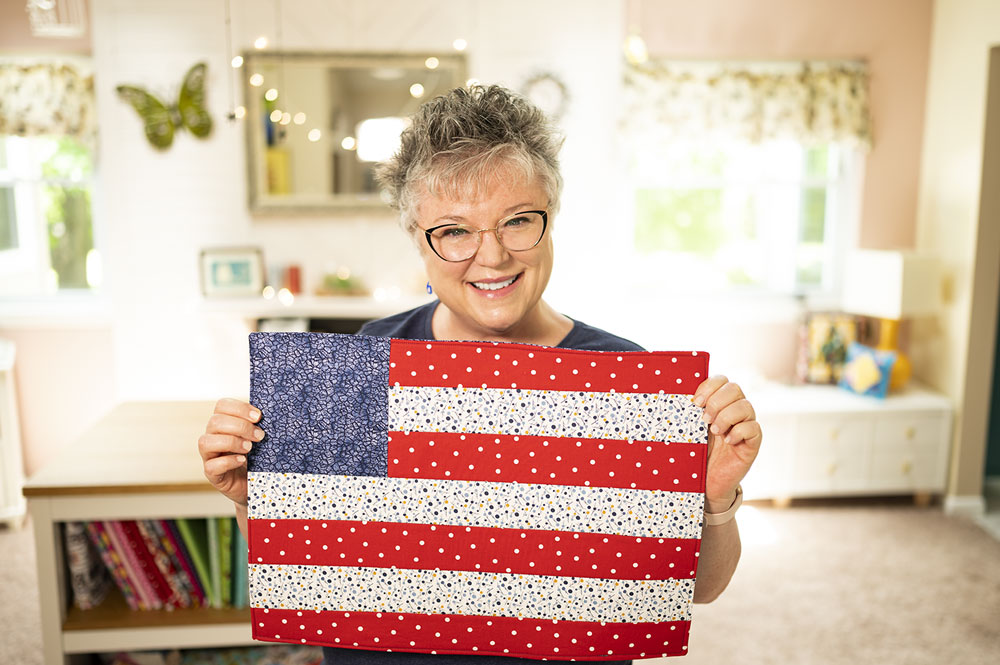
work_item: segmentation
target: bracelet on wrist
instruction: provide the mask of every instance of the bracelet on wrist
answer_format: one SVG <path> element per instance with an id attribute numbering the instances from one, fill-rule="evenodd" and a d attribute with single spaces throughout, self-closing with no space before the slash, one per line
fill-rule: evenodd
<path id="1" fill-rule="evenodd" d="M 704 513 L 704 524 L 707 526 L 717 526 L 725 524 L 732 520 L 742 503 L 743 497 L 742 487 L 738 485 L 736 491 L 736 496 L 731 506 L 724 513 L 711 513 L 706 510 Z"/>

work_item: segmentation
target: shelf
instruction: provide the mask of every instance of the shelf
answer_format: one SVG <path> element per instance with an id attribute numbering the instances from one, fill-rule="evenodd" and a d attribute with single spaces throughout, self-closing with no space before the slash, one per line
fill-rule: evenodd
<path id="1" fill-rule="evenodd" d="M 232 608 L 202 608 L 136 611 L 131 610 L 118 590 L 113 589 L 103 603 L 97 607 L 84 611 L 74 605 L 68 611 L 63 626 L 64 632 L 107 629 L 119 629 L 188 626 L 196 625 L 241 624 L 249 629 L 250 613 L 249 608 L 236 609 Z"/>

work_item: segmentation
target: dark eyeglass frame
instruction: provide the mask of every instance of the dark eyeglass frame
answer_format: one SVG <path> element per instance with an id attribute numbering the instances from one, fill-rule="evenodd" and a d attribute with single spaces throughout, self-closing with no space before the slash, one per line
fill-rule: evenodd
<path id="1" fill-rule="evenodd" d="M 433 245 L 431 234 L 435 231 L 444 228 L 454 226 L 460 226 L 468 228 L 467 225 L 452 223 L 440 225 L 424 230 L 425 237 L 429 246 L 437 257 L 448 262 L 463 262 L 472 259 L 481 247 L 482 243 L 482 233 L 493 232 L 496 236 L 498 243 L 510 252 L 529 251 L 538 245 L 544 237 L 547 227 L 547 210 L 527 210 L 514 213 L 499 220 L 494 227 L 477 230 L 473 231 L 477 234 L 477 247 L 475 252 L 467 258 L 458 260 L 448 259 L 442 256 Z M 540 215 L 543 222 L 543 228 L 536 242 L 530 247 L 516 251 L 505 246 L 499 234 L 500 226 L 507 221 L 518 216 L 532 213 Z"/>

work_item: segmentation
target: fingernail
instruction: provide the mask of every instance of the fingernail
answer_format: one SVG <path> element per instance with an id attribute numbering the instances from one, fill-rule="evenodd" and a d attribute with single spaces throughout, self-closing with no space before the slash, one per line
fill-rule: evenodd
<path id="1" fill-rule="evenodd" d="M 242 446 L 245 451 L 249 451 L 252 447 L 252 443 L 249 441 L 244 441 Z"/>
<path id="2" fill-rule="evenodd" d="M 695 405 L 700 407 L 704 406 L 704 397 L 700 395 L 696 395 L 693 401 Z"/>
<path id="3" fill-rule="evenodd" d="M 711 429 L 712 433 L 717 434 L 721 433 L 720 432 L 720 428 L 716 425 L 712 425 L 710 429 Z"/>
<path id="4" fill-rule="evenodd" d="M 256 409 L 251 409 L 250 413 L 250 417 L 252 421 L 256 421 L 260 419 L 261 415 L 260 411 Z"/>
<path id="5" fill-rule="evenodd" d="M 246 461 L 246 457 L 242 455 L 237 456 L 237 458 L 240 463 L 245 463 Z"/>
<path id="6" fill-rule="evenodd" d="M 258 428 L 255 428 L 254 433 L 254 438 L 259 441 L 263 439 L 265 434 L 264 431 Z"/>
<path id="7" fill-rule="evenodd" d="M 701 418 L 703 422 L 707 423 L 711 423 L 712 419 L 712 418 L 708 412 L 704 412 Z"/>
<path id="8" fill-rule="evenodd" d="M 730 444 L 732 440 L 732 439 L 731 435 L 727 435 L 724 439 L 724 441 L 726 444 Z"/>

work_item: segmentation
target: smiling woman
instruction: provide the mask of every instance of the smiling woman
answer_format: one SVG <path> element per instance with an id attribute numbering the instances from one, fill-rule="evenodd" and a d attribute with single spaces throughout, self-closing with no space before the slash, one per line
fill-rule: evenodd
<path id="1" fill-rule="evenodd" d="M 400 339 L 517 342 L 569 349 L 624 352 L 642 350 L 634 343 L 556 312 L 543 298 L 554 264 L 553 228 L 562 188 L 558 157 L 561 140 L 544 114 L 527 100 L 499 86 L 472 86 L 453 90 L 422 105 L 402 135 L 400 150 L 377 169 L 377 175 L 407 232 L 418 247 L 437 300 L 418 308 L 366 324 L 360 332 L 365 335 Z M 753 409 L 738 386 L 719 376 L 702 381 L 692 398 L 695 406 L 703 408 L 710 429 L 705 492 L 705 516 L 694 602 L 710 602 L 725 588 L 735 569 L 741 548 L 733 515 L 740 497 L 738 486 L 756 456 L 762 436 Z M 207 479 L 236 504 L 237 521 L 247 530 L 247 487 L 246 454 L 265 438 L 259 407 L 232 400 L 220 400 L 199 443 Z M 389 661 L 383 653 L 326 648 L 326 663 L 369 665 Z M 392 661 L 404 665 L 429 662 L 426 655 L 392 653 Z M 433 656 L 453 663 L 483 663 L 477 658 Z"/>

